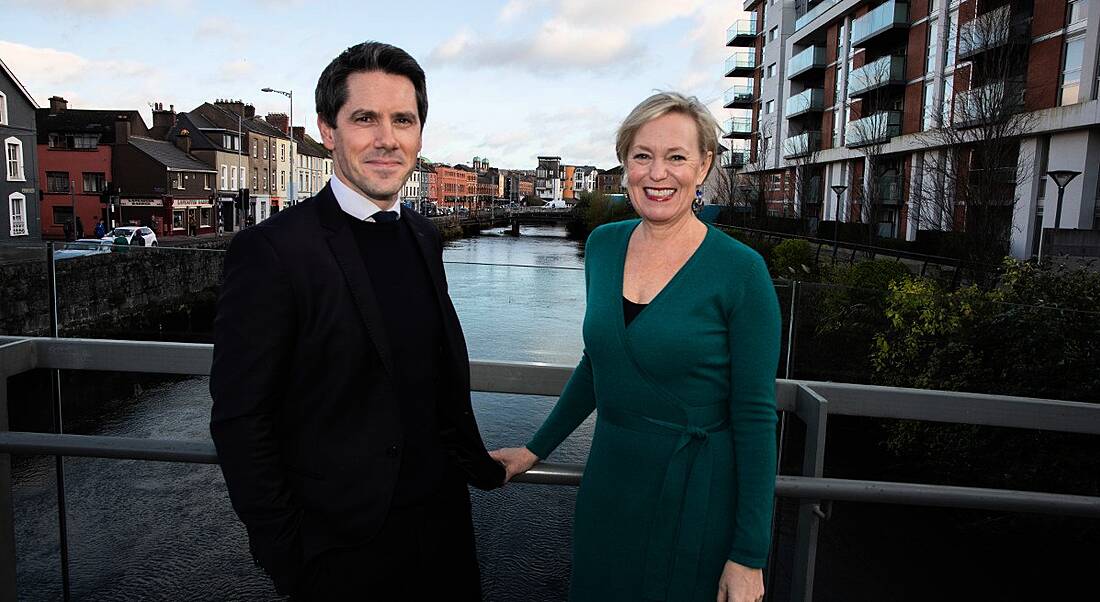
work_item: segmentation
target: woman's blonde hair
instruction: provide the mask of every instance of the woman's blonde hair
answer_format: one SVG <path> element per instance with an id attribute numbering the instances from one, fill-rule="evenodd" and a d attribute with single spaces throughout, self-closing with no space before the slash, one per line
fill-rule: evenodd
<path id="1" fill-rule="evenodd" d="M 635 107 L 619 127 L 616 139 L 616 154 L 625 169 L 627 154 L 639 129 L 647 123 L 668 113 L 680 113 L 689 117 L 695 122 L 700 146 L 701 156 L 705 159 L 707 151 L 713 153 L 707 176 L 717 161 L 719 125 L 706 107 L 695 97 L 671 91 L 663 91 L 650 96 Z"/>

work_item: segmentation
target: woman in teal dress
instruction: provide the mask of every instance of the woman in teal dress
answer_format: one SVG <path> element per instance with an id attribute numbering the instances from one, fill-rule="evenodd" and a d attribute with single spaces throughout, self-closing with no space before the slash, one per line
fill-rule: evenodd
<path id="1" fill-rule="evenodd" d="M 768 555 L 775 476 L 775 379 L 779 352 L 780 318 L 776 296 L 764 261 L 753 250 L 696 218 L 690 207 L 717 154 L 717 123 L 697 99 L 666 91 L 650 97 L 633 110 L 619 130 L 616 147 L 631 201 L 641 219 L 608 224 L 592 231 L 586 246 L 587 308 L 583 325 L 584 355 L 552 412 L 527 446 L 493 451 L 511 478 L 547 456 L 595 410 L 597 414 L 591 449 L 576 502 L 570 601 L 756 602 L 764 595 L 762 571 Z"/>

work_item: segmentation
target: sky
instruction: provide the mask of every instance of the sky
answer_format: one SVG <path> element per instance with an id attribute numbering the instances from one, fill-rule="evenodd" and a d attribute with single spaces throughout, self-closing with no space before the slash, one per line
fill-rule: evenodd
<path id="1" fill-rule="evenodd" d="M 214 99 L 239 99 L 256 106 L 257 114 L 290 111 L 287 97 L 259 91 L 265 87 L 294 91 L 294 122 L 319 140 L 313 96 L 318 75 L 343 49 L 368 39 L 401 46 L 419 61 L 427 73 L 429 110 L 424 132 L 423 155 L 436 162 L 469 163 L 473 156 L 486 157 L 494 167 L 534 170 L 539 155 L 559 155 L 566 164 L 615 166 L 614 132 L 632 108 L 656 90 L 675 90 L 698 96 L 721 122 L 729 113 L 720 107 L 726 86 L 721 67 L 732 49 L 724 47 L 726 28 L 742 15 L 738 0 L 510 0 L 420 1 L 192 0 L 0 0 L 6 26 L 0 34 L 0 56 L 43 108 L 55 94 L 68 100 L 70 109 L 139 109 L 149 124 L 151 104 L 158 102 L 184 112 Z"/>

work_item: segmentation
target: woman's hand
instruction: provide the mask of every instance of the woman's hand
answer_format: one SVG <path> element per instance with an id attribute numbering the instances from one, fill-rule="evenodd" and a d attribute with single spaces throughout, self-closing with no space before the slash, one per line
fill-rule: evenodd
<path id="1" fill-rule="evenodd" d="M 731 561 L 727 561 L 720 579 L 717 598 L 717 602 L 762 602 L 764 593 L 763 574 L 761 569 L 750 568 Z"/>
<path id="2" fill-rule="evenodd" d="M 525 447 L 519 448 L 503 448 L 489 452 L 491 457 L 503 465 L 506 471 L 505 484 L 512 479 L 515 475 L 523 473 L 527 471 L 537 463 L 539 459 L 536 455 Z"/>

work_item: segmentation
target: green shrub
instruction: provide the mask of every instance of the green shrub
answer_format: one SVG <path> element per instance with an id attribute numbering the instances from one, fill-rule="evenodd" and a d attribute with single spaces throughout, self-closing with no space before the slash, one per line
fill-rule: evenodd
<path id="1" fill-rule="evenodd" d="M 771 251 L 771 270 L 775 277 L 780 277 L 798 280 L 815 280 L 818 272 L 813 250 L 811 246 L 807 241 L 799 239 L 786 239 L 774 247 Z"/>

